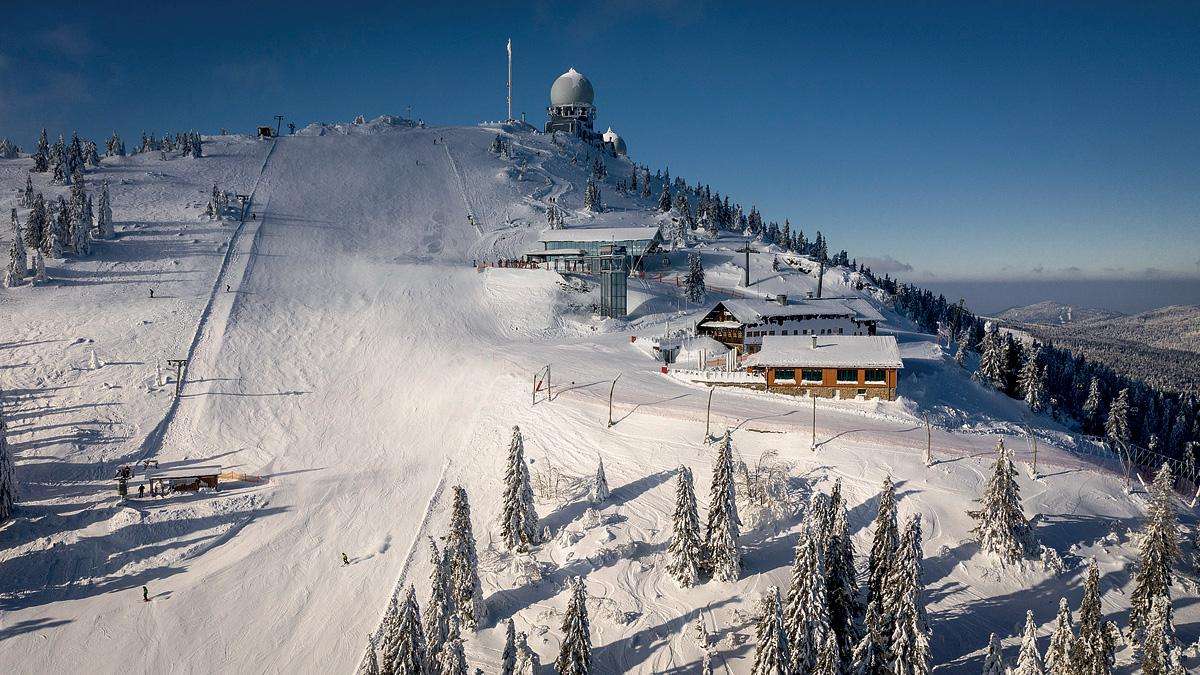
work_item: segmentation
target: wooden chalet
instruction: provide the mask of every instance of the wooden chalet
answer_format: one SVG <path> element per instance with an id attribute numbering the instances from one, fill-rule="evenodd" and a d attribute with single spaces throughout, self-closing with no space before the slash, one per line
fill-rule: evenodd
<path id="1" fill-rule="evenodd" d="M 817 336 L 764 336 L 761 349 L 745 360 L 746 371 L 765 376 L 768 391 L 839 398 L 876 397 L 887 400 L 895 400 L 899 372 L 903 366 L 895 336 Z"/>

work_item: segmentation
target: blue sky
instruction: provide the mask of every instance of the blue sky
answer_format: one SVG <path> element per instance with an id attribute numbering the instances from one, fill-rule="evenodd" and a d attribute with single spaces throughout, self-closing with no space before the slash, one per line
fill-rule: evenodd
<path id="1" fill-rule="evenodd" d="M 40 127 L 102 138 L 115 128 L 128 137 L 145 130 L 246 130 L 280 112 L 300 124 L 406 111 L 435 124 L 468 124 L 503 117 L 505 38 L 515 44 L 515 109 L 541 121 L 552 79 L 572 65 L 594 81 L 601 127 L 611 125 L 627 139 L 634 159 L 706 183 L 772 218 L 824 231 L 836 246 L 904 278 L 928 280 L 1097 277 L 1142 280 L 1200 276 L 1200 4 L 1194 3 L 827 3 L 723 3 L 618 0 L 602 3 L 251 3 L 130 3 L 117 0 L 58 10 L 36 7 L 52 3 L 5 2 L 5 39 L 0 42 L 0 132 L 27 147 Z"/>

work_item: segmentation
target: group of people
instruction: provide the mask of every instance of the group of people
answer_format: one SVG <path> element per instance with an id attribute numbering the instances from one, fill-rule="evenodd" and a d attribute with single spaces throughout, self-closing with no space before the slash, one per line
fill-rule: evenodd
<path id="1" fill-rule="evenodd" d="M 490 267 L 507 268 L 536 269 L 539 265 L 529 261 L 518 259 L 514 259 L 500 258 L 493 262 L 485 260 L 473 260 L 471 265 L 480 269 Z"/>

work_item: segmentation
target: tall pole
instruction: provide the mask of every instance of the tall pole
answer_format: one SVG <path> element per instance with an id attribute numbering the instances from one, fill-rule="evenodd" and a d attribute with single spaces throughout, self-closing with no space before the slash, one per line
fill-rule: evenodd
<path id="1" fill-rule="evenodd" d="M 929 420 L 928 415 L 924 415 L 924 419 L 927 433 L 927 448 L 925 460 L 926 466 L 929 467 L 933 465 L 933 462 L 931 446 L 931 426 Z"/>
<path id="2" fill-rule="evenodd" d="M 745 247 L 745 256 L 744 279 L 744 286 L 748 288 L 750 284 L 750 247 L 748 242 Z"/>
<path id="3" fill-rule="evenodd" d="M 608 418 L 608 426 L 610 427 L 614 425 L 613 417 L 612 412 L 613 396 L 615 391 L 615 386 L 618 380 L 619 380 L 620 374 L 614 379 L 614 380 L 610 389 L 609 403 Z"/>
<path id="4" fill-rule="evenodd" d="M 816 438 L 816 395 L 810 392 L 810 397 L 812 400 L 812 434 L 810 448 L 813 452 L 817 449 Z"/>
<path id="5" fill-rule="evenodd" d="M 277 120 L 276 136 L 279 136 L 280 127 L 284 117 L 283 115 L 276 115 L 275 117 Z"/>
<path id="6" fill-rule="evenodd" d="M 512 121 L 513 118 L 512 113 L 512 52 L 511 37 L 507 43 L 508 67 L 507 94 L 507 121 Z"/>
<path id="7" fill-rule="evenodd" d="M 706 429 L 704 439 L 706 443 L 711 438 L 710 429 L 711 409 L 712 397 L 715 390 L 715 386 L 711 386 L 706 409 Z"/>

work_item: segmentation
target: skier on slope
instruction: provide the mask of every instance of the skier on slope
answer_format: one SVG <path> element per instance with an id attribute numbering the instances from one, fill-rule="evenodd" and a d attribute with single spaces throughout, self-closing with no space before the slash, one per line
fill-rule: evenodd
<path id="1" fill-rule="evenodd" d="M 348 559 L 346 552 L 342 552 L 341 556 L 343 564 L 343 565 L 348 566 L 350 563 Z"/>
<path id="2" fill-rule="evenodd" d="M 145 602 L 149 602 L 150 600 L 148 593 L 148 589 L 147 586 L 143 585 L 142 587 L 143 595 L 143 601 Z"/>

